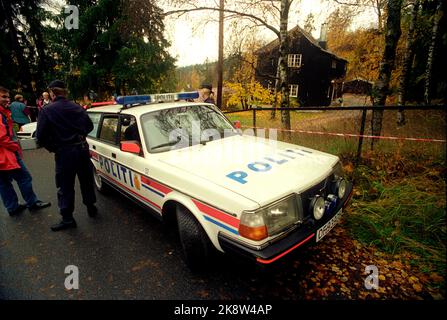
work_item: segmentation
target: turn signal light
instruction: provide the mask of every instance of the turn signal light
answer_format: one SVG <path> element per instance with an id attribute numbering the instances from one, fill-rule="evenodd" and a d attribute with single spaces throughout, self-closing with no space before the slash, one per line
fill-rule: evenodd
<path id="1" fill-rule="evenodd" d="M 247 226 L 240 223 L 239 228 L 239 234 L 244 237 L 252 240 L 257 241 L 267 238 L 268 235 L 267 228 L 265 225 L 254 227 Z"/>

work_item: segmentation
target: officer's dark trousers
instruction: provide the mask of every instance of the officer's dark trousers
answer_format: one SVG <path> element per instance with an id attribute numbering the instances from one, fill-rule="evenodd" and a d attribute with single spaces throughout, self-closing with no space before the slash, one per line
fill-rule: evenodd
<path id="1" fill-rule="evenodd" d="M 60 213 L 65 221 L 71 220 L 73 217 L 75 194 L 74 185 L 75 187 L 75 177 L 78 176 L 83 202 L 86 206 L 93 205 L 96 201 L 93 176 L 93 166 L 90 160 L 88 145 L 86 142 L 81 144 L 66 146 L 59 148 L 55 154 L 56 172 L 56 186 L 58 189 L 58 204 L 60 211 Z"/>

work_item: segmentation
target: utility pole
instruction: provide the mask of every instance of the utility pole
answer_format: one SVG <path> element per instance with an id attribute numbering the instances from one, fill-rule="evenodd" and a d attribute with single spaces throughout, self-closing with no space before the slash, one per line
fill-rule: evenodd
<path id="1" fill-rule="evenodd" d="M 222 98 L 223 76 L 223 52 L 224 30 L 224 0 L 220 0 L 219 23 L 219 42 L 218 55 L 217 74 L 218 78 L 217 89 L 217 106 L 220 110 L 222 107 Z"/>

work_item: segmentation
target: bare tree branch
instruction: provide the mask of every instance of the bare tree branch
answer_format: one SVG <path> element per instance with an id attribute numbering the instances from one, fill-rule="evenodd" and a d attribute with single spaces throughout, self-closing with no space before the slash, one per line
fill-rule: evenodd
<path id="1" fill-rule="evenodd" d="M 233 10 L 227 9 L 222 10 L 225 12 L 234 14 L 239 16 L 246 17 L 258 22 L 263 26 L 275 33 L 278 37 L 280 37 L 280 33 L 278 29 L 269 24 L 268 24 L 262 19 L 251 14 L 240 12 Z M 213 11 L 220 11 L 220 9 L 218 8 L 206 7 L 196 7 L 198 8 L 181 9 L 168 11 L 164 13 L 164 16 L 166 16 L 174 14 L 182 14 L 195 11 L 202 11 L 206 10 Z"/>
<path id="2" fill-rule="evenodd" d="M 353 1 L 355 2 L 346 2 L 338 0 L 332 0 L 338 4 L 342 5 L 353 6 L 357 6 L 361 5 L 360 1 L 358 0 Z"/>
<path id="3" fill-rule="evenodd" d="M 271 6 L 277 10 L 279 12 L 280 12 L 280 8 L 274 4 L 274 1 L 271 1 Z"/>

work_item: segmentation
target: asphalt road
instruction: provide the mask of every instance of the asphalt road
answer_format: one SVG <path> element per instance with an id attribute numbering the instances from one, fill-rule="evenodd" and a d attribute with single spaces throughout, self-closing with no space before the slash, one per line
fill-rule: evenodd
<path id="1" fill-rule="evenodd" d="M 0 299 L 161 299 L 166 300 L 257 299 L 301 299 L 303 292 L 298 283 L 309 271 L 306 253 L 296 253 L 268 269 L 224 255 L 218 255 L 208 271 L 199 274 L 192 273 L 182 260 L 179 241 L 175 233 L 168 231 L 164 225 L 137 205 L 114 191 L 105 195 L 97 193 L 99 216 L 93 219 L 89 218 L 83 205 L 78 185 L 76 187 L 76 203 L 75 216 L 79 228 L 55 233 L 49 227 L 60 220 L 57 208 L 53 155 L 42 149 L 24 151 L 24 160 L 33 177 L 33 186 L 40 200 L 52 202 L 53 206 L 34 213 L 25 210 L 20 216 L 11 218 L 2 206 L 0 214 Z M 79 289 L 67 290 L 64 285 L 66 277 L 65 268 L 70 265 L 76 266 L 79 271 Z"/>

